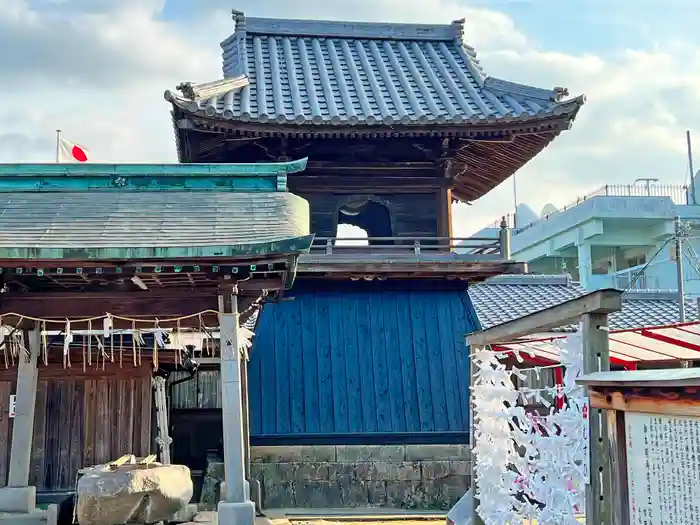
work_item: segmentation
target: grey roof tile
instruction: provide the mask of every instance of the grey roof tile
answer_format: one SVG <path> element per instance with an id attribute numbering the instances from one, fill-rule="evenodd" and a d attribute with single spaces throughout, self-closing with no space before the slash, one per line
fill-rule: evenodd
<path id="1" fill-rule="evenodd" d="M 469 293 L 483 328 L 488 328 L 495 325 L 516 319 L 543 309 L 551 307 L 587 293 L 584 289 L 573 283 L 567 275 L 514 275 L 495 277 L 469 287 Z M 609 321 L 611 329 L 617 330 L 674 324 L 679 322 L 679 311 L 676 294 L 664 291 L 632 291 L 624 294 L 622 310 L 611 315 Z M 697 304 L 689 300 L 685 301 L 686 321 L 700 320 Z M 574 327 L 568 326 L 559 330 L 570 330 Z"/>
<path id="2" fill-rule="evenodd" d="M 489 77 L 484 74 L 473 49 L 462 44 L 463 20 L 446 25 L 392 24 L 250 18 L 238 13 L 235 33 L 222 43 L 224 77 L 242 79 L 235 88 L 196 102 L 168 91 L 165 98 L 186 111 L 232 120 L 302 124 L 361 125 L 481 123 L 499 121 L 527 121 L 543 117 L 574 114 L 584 102 L 583 96 L 563 101 L 568 92 L 562 88 L 548 90 Z"/>
<path id="3" fill-rule="evenodd" d="M 171 247 L 214 246 L 269 243 L 309 235 L 309 214 L 308 203 L 298 196 L 284 192 L 208 192 L 197 195 L 186 191 L 118 192 L 22 192 L 0 193 L 0 249 L 31 248 L 68 248 Z"/>

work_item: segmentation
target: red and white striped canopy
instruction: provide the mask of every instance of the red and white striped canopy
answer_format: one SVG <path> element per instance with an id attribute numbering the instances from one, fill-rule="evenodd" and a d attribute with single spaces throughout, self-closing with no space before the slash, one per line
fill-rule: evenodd
<path id="1" fill-rule="evenodd" d="M 615 330 L 610 331 L 609 338 L 610 359 L 612 364 L 627 366 L 650 362 L 658 363 L 663 362 L 700 360 L 700 321 L 672 325 L 648 327 L 637 329 Z M 559 349 L 554 341 L 567 337 L 562 333 L 545 333 L 534 335 L 505 344 L 494 345 L 495 350 L 510 353 L 520 352 L 524 359 L 552 363 L 559 363 Z"/>

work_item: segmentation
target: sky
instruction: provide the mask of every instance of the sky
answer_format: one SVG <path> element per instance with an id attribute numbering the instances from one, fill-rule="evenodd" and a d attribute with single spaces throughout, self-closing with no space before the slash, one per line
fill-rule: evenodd
<path id="1" fill-rule="evenodd" d="M 465 42 L 476 48 L 483 67 L 488 75 L 545 88 L 564 85 L 573 96 L 585 93 L 587 101 L 572 127 L 516 174 L 517 198 L 539 213 L 547 202 L 559 207 L 605 184 L 626 184 L 643 177 L 654 177 L 667 184 L 684 184 L 688 178 L 685 130 L 690 129 L 697 142 L 695 168 L 700 170 L 700 34 L 697 30 L 700 8 L 697 0 L 472 0 L 295 0 L 0 0 L 0 94 L 0 162 L 52 162 L 55 154 L 55 130 L 60 127 L 65 138 L 87 147 L 94 162 L 173 162 L 177 160 L 168 105 L 162 94 L 183 81 L 204 82 L 221 78 L 220 42 L 234 30 L 230 12 L 234 8 L 253 16 L 366 21 L 444 23 L 465 17 Z M 453 212 L 454 235 L 467 236 L 513 210 L 513 182 L 512 178 L 471 205 L 457 205 Z"/>

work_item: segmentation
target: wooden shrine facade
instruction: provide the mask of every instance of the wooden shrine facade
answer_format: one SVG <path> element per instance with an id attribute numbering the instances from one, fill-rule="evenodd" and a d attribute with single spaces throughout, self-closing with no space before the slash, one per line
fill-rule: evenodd
<path id="1" fill-rule="evenodd" d="M 222 380 L 228 406 L 224 419 L 222 440 L 231 460 L 225 467 L 231 482 L 220 510 L 242 505 L 252 525 L 254 509 L 245 490 L 243 465 L 234 458 L 246 454 L 247 427 L 240 387 L 240 327 L 268 301 L 277 301 L 295 280 L 299 255 L 308 252 L 314 237 L 309 234 L 308 203 L 285 190 L 287 173 L 304 168 L 304 160 L 280 164 L 232 165 L 0 165 L 0 363 L 6 361 L 0 378 L 0 485 L 0 511 L 35 513 L 35 490 L 71 490 L 78 468 L 115 459 L 125 453 L 144 455 L 156 452 L 153 387 L 175 367 L 193 368 L 192 354 L 183 335 L 189 330 L 221 334 Z M 9 395 L 16 395 L 16 414 L 8 414 Z"/>

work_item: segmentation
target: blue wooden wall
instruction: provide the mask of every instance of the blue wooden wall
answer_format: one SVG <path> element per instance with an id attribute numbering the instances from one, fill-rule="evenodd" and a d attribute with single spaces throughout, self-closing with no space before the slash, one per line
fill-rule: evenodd
<path id="1" fill-rule="evenodd" d="M 479 329 L 478 320 L 463 282 L 451 290 L 447 283 L 435 284 L 418 283 L 397 285 L 390 282 L 363 282 L 333 283 L 317 281 L 298 283 L 281 303 L 265 305 L 258 325 L 249 370 L 249 390 L 251 433 L 252 437 L 288 436 L 299 440 L 300 436 L 358 434 L 409 434 L 467 432 L 469 424 L 468 395 L 469 374 L 468 349 L 464 343 L 464 334 Z"/>

